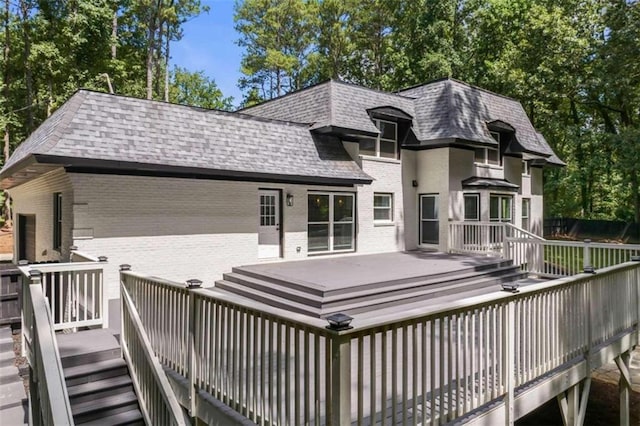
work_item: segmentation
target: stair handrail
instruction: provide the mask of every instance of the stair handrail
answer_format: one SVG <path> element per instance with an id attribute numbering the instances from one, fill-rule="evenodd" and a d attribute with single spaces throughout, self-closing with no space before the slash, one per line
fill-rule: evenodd
<path id="1" fill-rule="evenodd" d="M 39 270 L 31 270 L 25 275 L 26 269 L 20 268 L 23 273 L 23 280 L 27 285 L 23 292 L 23 308 L 24 326 L 28 326 L 28 341 L 25 346 L 26 357 L 29 362 L 30 368 L 29 406 L 33 425 L 41 425 L 59 424 L 64 425 L 73 425 L 74 423 L 62 365 L 55 335 L 51 313 L 49 305 L 45 299 L 40 280 L 41 275 Z"/>
<path id="2" fill-rule="evenodd" d="M 122 317 L 121 344 L 123 356 L 131 374 L 132 380 L 140 406 L 141 411 L 147 424 L 167 424 L 185 426 L 190 423 L 186 417 L 159 361 L 155 354 L 136 307 L 127 289 L 121 283 L 121 313 Z"/>
<path id="3" fill-rule="evenodd" d="M 509 230 L 510 229 L 512 233 L 511 236 L 514 238 L 529 238 L 534 239 L 540 241 L 546 241 L 546 239 L 528 231 L 514 225 L 510 223 L 505 223 L 505 224 Z M 519 233 L 520 235 L 515 235 Z"/>

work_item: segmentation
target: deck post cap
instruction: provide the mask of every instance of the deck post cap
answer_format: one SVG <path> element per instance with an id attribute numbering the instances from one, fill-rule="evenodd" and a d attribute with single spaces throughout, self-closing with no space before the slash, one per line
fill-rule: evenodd
<path id="1" fill-rule="evenodd" d="M 130 271 L 131 269 L 131 265 L 127 264 L 121 264 L 120 267 L 120 271 Z"/>
<path id="2" fill-rule="evenodd" d="M 72 251 L 78 250 L 78 247 L 74 245 L 73 245 L 68 248 Z"/>
<path id="3" fill-rule="evenodd" d="M 585 266 L 583 270 L 584 273 L 592 274 L 596 274 L 595 268 L 592 266 Z"/>
<path id="4" fill-rule="evenodd" d="M 98 256 L 99 263 L 100 262 L 107 262 L 108 258 L 107 256 Z"/>
<path id="5" fill-rule="evenodd" d="M 29 261 L 24 259 L 18 261 L 18 266 L 25 266 L 29 264 Z"/>
<path id="6" fill-rule="evenodd" d="M 186 281 L 186 285 L 188 289 L 193 289 L 200 288 L 202 284 L 202 281 L 198 279 L 190 279 Z"/>
<path id="7" fill-rule="evenodd" d="M 591 239 L 584 239 L 584 243 L 585 243 L 587 244 L 592 242 Z"/>
<path id="8" fill-rule="evenodd" d="M 630 260 L 634 262 L 640 262 L 640 255 L 633 255 L 635 256 L 631 256 Z"/>
<path id="9" fill-rule="evenodd" d="M 40 278 L 42 274 L 40 270 L 32 270 L 28 272 L 30 273 L 29 274 L 30 278 Z"/>

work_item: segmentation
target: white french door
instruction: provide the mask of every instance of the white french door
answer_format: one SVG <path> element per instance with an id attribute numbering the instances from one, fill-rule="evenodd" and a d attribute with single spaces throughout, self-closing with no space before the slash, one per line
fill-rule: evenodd
<path id="1" fill-rule="evenodd" d="M 280 257 L 280 192 L 276 190 L 259 190 L 259 211 L 258 258 L 275 258 Z"/>

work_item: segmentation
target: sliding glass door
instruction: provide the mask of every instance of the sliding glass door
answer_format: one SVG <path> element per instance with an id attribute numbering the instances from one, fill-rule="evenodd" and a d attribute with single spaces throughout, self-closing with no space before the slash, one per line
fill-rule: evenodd
<path id="1" fill-rule="evenodd" d="M 340 193 L 310 193 L 308 197 L 308 253 L 315 253 L 345 251 L 350 251 L 354 249 L 354 223 L 355 199 L 354 194 Z"/>

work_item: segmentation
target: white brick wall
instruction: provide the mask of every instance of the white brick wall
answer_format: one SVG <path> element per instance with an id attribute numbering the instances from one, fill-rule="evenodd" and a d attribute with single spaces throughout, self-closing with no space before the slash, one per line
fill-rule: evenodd
<path id="1" fill-rule="evenodd" d="M 396 251 L 404 250 L 405 245 L 404 230 L 404 216 L 403 199 L 405 195 L 403 188 L 402 170 L 401 162 L 397 160 L 369 159 L 365 157 L 362 161 L 362 169 L 374 179 L 371 185 L 363 185 L 358 188 L 357 207 L 358 223 L 357 248 L 359 253 L 370 253 Z M 375 223 L 373 216 L 374 193 L 384 193 L 393 194 L 393 223 Z"/>
<path id="2" fill-rule="evenodd" d="M 234 266 L 261 262 L 258 258 L 258 188 L 281 189 L 283 200 L 283 248 L 284 260 L 304 259 L 307 255 L 307 190 L 345 190 L 345 188 L 315 187 L 309 188 L 305 186 L 167 178 L 80 174 L 69 174 L 75 193 L 74 208 L 76 220 L 74 226 L 74 244 L 87 253 L 108 256 L 109 266 L 105 280 L 110 283 L 110 297 L 118 297 L 118 265 L 125 263 L 132 265 L 132 270 L 182 282 L 192 277 L 203 280 L 205 286 L 211 286 Z M 288 208 L 285 201 L 287 192 L 294 196 L 294 205 Z"/>
<path id="3" fill-rule="evenodd" d="M 36 215 L 36 261 L 48 261 L 67 260 L 69 256 L 69 248 L 72 244 L 71 236 L 73 191 L 69 180 L 63 169 L 57 169 L 26 183 L 13 188 L 8 191 L 13 201 L 13 220 L 17 227 L 17 214 Z M 54 250 L 53 245 L 53 216 L 54 212 L 53 197 L 54 192 L 62 192 L 62 246 L 60 251 Z M 14 238 L 14 262 L 19 261 L 17 248 L 18 237 Z"/>

